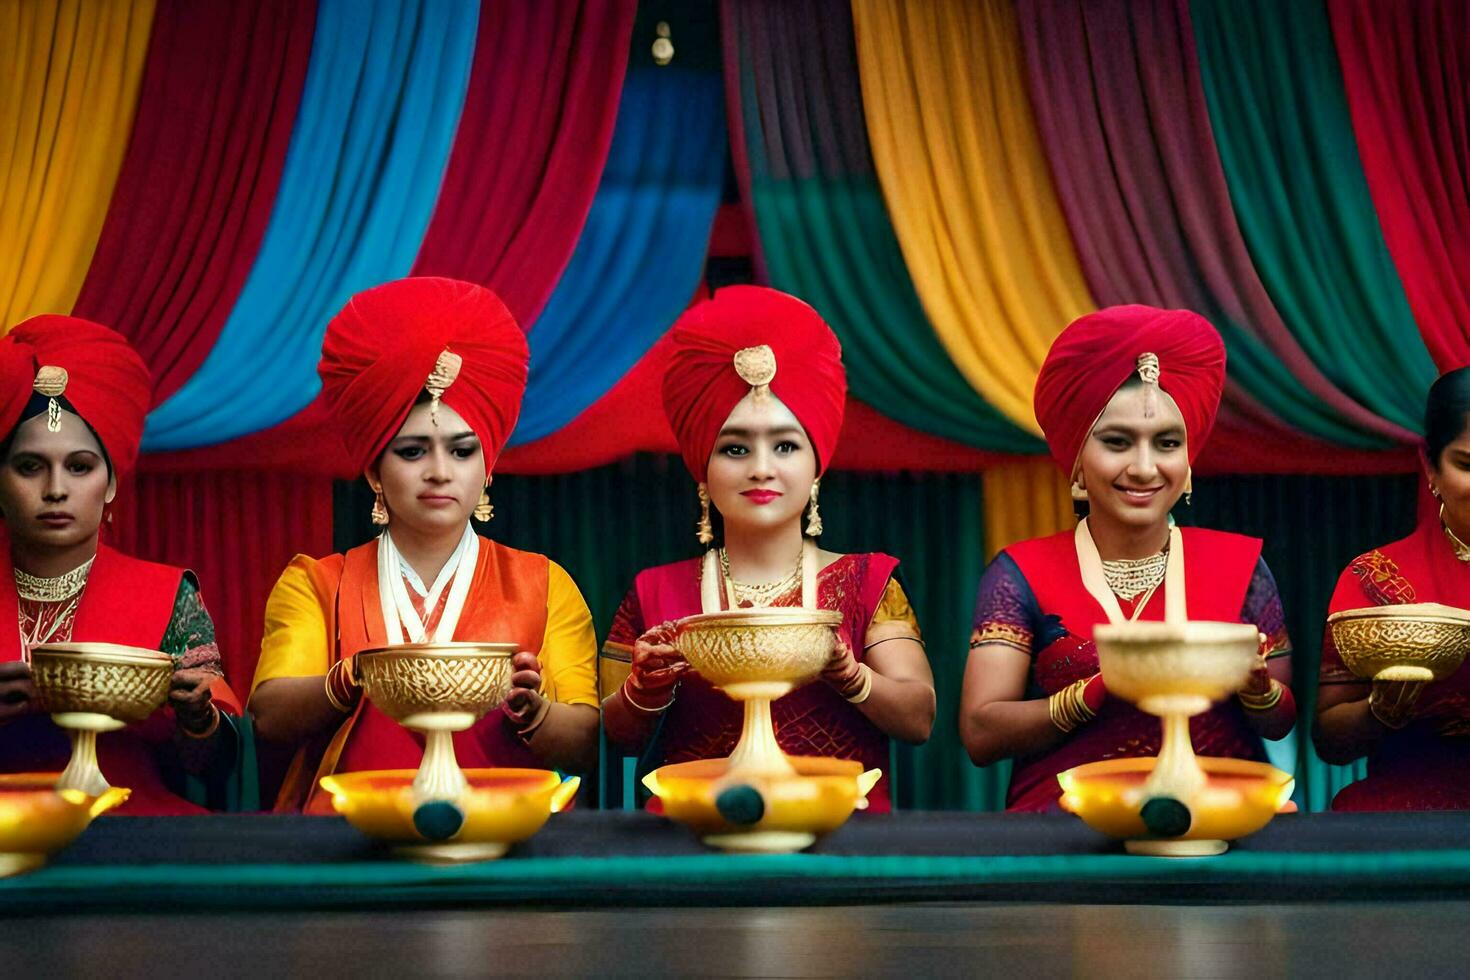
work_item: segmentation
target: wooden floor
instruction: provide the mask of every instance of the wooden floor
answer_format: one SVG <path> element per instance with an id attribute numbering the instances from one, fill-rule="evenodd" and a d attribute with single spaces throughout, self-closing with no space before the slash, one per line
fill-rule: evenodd
<path id="1" fill-rule="evenodd" d="M 173 977 L 296 976 L 450 977 L 492 974 L 550 977 L 571 975 L 788 977 L 1001 975 L 1005 977 L 1122 976 L 1229 978 L 1465 975 L 1470 902 L 1363 903 L 1267 906 L 906 905 L 756 909 L 505 910 L 209 915 L 154 910 L 138 914 L 14 917 L 0 927 L 0 974 L 7 976 Z"/>

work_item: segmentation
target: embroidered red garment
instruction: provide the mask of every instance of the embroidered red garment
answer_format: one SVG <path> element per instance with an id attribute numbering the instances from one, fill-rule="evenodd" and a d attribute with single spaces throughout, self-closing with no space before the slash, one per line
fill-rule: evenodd
<path id="1" fill-rule="evenodd" d="M 482 443 L 487 476 L 516 423 L 527 378 L 529 354 L 524 334 L 500 299 L 492 291 L 471 283 L 436 277 L 413 277 L 386 283 L 355 295 L 327 326 L 319 368 L 325 399 L 358 471 L 375 461 L 401 427 L 445 350 L 460 358 L 457 374 L 443 393 L 442 400 L 462 416 Z"/>
<path id="2" fill-rule="evenodd" d="M 866 768 L 882 768 L 883 776 L 868 796 L 870 813 L 890 811 L 889 738 L 855 707 L 824 683 L 813 681 L 772 703 L 772 714 L 778 744 L 788 755 L 833 757 L 860 761 Z M 665 714 L 657 741 L 646 754 L 652 766 L 728 756 L 737 744 L 743 725 L 743 707 L 691 671 L 681 681 L 674 702 Z M 631 647 L 648 628 L 701 612 L 700 575 L 701 559 L 696 558 L 641 571 L 615 618 L 608 642 Z M 818 607 L 843 613 L 839 632 L 861 663 L 867 630 L 898 563 L 893 557 L 875 553 L 843 555 L 817 575 Z M 780 606 L 800 606 L 799 586 L 772 604 Z"/>
<path id="3" fill-rule="evenodd" d="M 1072 530 L 1007 547 L 987 571 L 977 603 L 976 643 L 998 641 L 988 633 L 998 621 L 1009 619 L 1017 635 L 1014 644 L 1033 656 L 1028 698 L 1046 697 L 1100 670 L 1092 630 L 1109 619 L 1083 584 Z M 1259 539 L 1204 529 L 1182 528 L 1187 602 L 1190 619 L 1253 623 L 1276 638 L 1274 646 L 1286 646 L 1273 582 L 1263 597 L 1259 581 L 1261 543 Z M 1156 755 L 1161 743 L 1161 722 L 1118 697 L 1108 697 L 1097 716 L 1049 752 L 1015 760 L 1007 801 L 1007 810 L 1042 811 L 1054 808 L 1061 794 L 1056 775 L 1077 765 L 1106 759 Z M 1201 755 L 1266 761 L 1263 742 L 1250 728 L 1240 706 L 1233 697 L 1190 721 L 1195 750 Z M 1160 585 L 1138 618 L 1147 621 L 1162 620 L 1166 604 L 1165 587 Z M 1027 610 L 1017 617 L 997 617 L 994 610 L 1007 605 Z M 1133 603 L 1120 600 L 1125 615 L 1132 615 Z M 1000 574 L 1009 567 L 1019 573 L 1020 579 Z M 996 594 L 1008 588 L 1017 594 L 1002 597 Z"/>
<path id="4" fill-rule="evenodd" d="M 1038 376 L 1034 392 L 1034 410 L 1053 457 L 1066 475 L 1072 476 L 1081 450 L 1098 417 L 1122 384 L 1139 370 L 1139 357 L 1154 354 L 1158 362 L 1157 384 L 1174 399 L 1185 421 L 1189 459 L 1192 463 L 1206 444 L 1218 411 L 1225 378 L 1226 352 L 1218 332 L 1201 316 L 1188 310 L 1166 310 L 1140 305 L 1122 305 L 1091 312 L 1072 322 L 1053 342 Z"/>
<path id="5" fill-rule="evenodd" d="M 1463 667 L 1444 681 L 1427 685 L 1416 702 L 1413 721 L 1405 729 L 1387 735 L 1368 759 L 1368 776 L 1340 790 L 1332 804 L 1334 811 L 1470 809 L 1470 669 Z M 1458 561 L 1434 511 L 1429 511 L 1412 535 L 1359 556 L 1342 572 L 1330 604 L 1330 612 L 1381 605 L 1432 602 L 1470 609 L 1470 564 Z M 1319 684 L 1359 684 L 1367 697 L 1369 686 L 1346 669 L 1328 631 L 1324 640 Z"/>
<path id="6" fill-rule="evenodd" d="M 768 388 L 797 417 L 816 451 L 820 475 L 830 463 L 842 423 L 847 386 L 840 345 L 832 331 L 812 307 L 785 293 L 759 286 L 732 286 L 719 289 L 712 299 L 695 305 L 679 318 L 671 332 L 672 348 L 663 381 L 663 406 L 687 467 L 697 481 L 705 481 L 708 462 L 719 432 L 732 410 L 753 388 L 737 369 L 736 354 L 764 346 L 774 355 L 774 372 Z M 756 359 L 749 376 L 764 377 Z"/>

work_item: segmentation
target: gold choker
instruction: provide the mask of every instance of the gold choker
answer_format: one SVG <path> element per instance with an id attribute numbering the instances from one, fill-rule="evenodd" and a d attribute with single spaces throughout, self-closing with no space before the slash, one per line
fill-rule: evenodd
<path id="1" fill-rule="evenodd" d="M 1166 575 L 1168 552 L 1166 548 L 1157 554 L 1141 559 L 1106 560 L 1102 562 L 1104 576 L 1111 591 L 1120 599 L 1128 601 L 1144 593 L 1155 589 L 1162 584 Z"/>
<path id="2" fill-rule="evenodd" d="M 766 607 L 789 592 L 800 584 L 802 569 L 801 555 L 797 555 L 796 568 L 781 579 L 771 582 L 751 585 L 734 580 L 730 573 L 730 565 L 727 550 L 720 548 L 719 555 L 722 574 L 731 586 L 737 605 L 748 604 L 753 607 Z"/>
<path id="3" fill-rule="evenodd" d="M 17 568 L 13 569 L 18 597 L 25 600 L 51 603 L 66 601 L 79 595 L 85 587 L 95 556 L 78 567 L 57 577 L 49 578 L 36 576 Z"/>

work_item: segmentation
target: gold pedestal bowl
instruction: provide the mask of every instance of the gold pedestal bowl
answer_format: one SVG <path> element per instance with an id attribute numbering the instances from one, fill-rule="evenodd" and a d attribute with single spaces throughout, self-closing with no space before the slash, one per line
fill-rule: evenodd
<path id="1" fill-rule="evenodd" d="M 157 651 L 106 643 L 69 643 L 39 645 L 30 652 L 31 672 L 38 702 L 58 726 L 68 731 L 72 744 L 72 757 L 57 783 L 59 789 L 76 790 L 89 797 L 102 797 L 110 788 L 98 765 L 96 749 L 97 734 L 123 728 L 128 724 L 144 721 L 167 700 L 174 664 L 172 657 Z"/>
<path id="2" fill-rule="evenodd" d="M 397 854 L 423 863 L 448 864 L 494 859 L 504 855 L 511 846 L 536 834 L 552 814 L 561 810 L 572 800 L 581 781 L 576 777 L 561 782 L 556 773 L 541 769 L 465 769 L 466 790 L 453 802 L 463 815 L 451 833 L 446 834 L 441 811 L 427 811 L 414 785 L 416 775 L 414 770 L 392 770 L 345 773 L 324 777 L 320 783 L 332 796 L 335 809 L 363 834 L 388 843 Z"/>
<path id="3" fill-rule="evenodd" d="M 1257 664 L 1260 636 L 1252 624 L 1195 621 L 1179 623 L 1145 622 L 1110 624 L 1097 627 L 1095 637 L 1103 679 L 1110 695 L 1121 697 L 1162 719 L 1163 735 L 1159 757 L 1111 760 L 1080 766 L 1058 775 L 1063 791 L 1062 805 L 1099 831 L 1125 839 L 1129 852 L 1167 856 L 1198 856 L 1223 853 L 1231 840 L 1260 829 L 1291 795 L 1292 777 L 1262 762 L 1195 757 L 1188 721 L 1239 690 Z"/>
<path id="4" fill-rule="evenodd" d="M 1416 603 L 1345 610 L 1329 616 L 1328 623 L 1334 643 L 1345 666 L 1360 678 L 1390 682 L 1426 682 L 1443 680 L 1459 669 L 1470 650 L 1470 611 L 1434 603 Z"/>
<path id="5" fill-rule="evenodd" d="M 735 852 L 787 852 L 803 849 L 847 820 L 854 809 L 866 808 L 866 795 L 882 774 L 877 770 L 865 771 L 858 762 L 816 757 L 788 757 L 777 745 L 771 713 L 771 702 L 818 676 L 833 652 L 840 612 L 794 608 L 736 609 L 687 617 L 678 624 L 676 646 L 695 671 L 744 706 L 743 732 L 730 757 L 663 766 L 646 777 L 643 784 L 661 800 L 666 815 L 692 828 L 708 846 Z"/>
<path id="6" fill-rule="evenodd" d="M 95 797 L 76 789 L 57 789 L 57 773 L 46 774 L 0 774 L 0 878 L 23 873 L 41 867 L 52 854 L 61 849 L 82 833 L 95 817 L 126 800 L 130 790 L 112 787 Z"/>

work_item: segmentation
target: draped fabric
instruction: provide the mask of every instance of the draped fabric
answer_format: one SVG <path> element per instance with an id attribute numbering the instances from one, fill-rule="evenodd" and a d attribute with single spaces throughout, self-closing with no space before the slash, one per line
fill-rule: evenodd
<path id="1" fill-rule="evenodd" d="M 853 10 L 864 103 L 873 156 L 904 257 L 930 321 L 954 363 L 979 394 L 1020 427 L 1037 432 L 1031 409 L 1031 386 L 1051 339 L 1070 321 L 1093 307 L 1058 203 L 1027 100 L 1014 9 L 1003 0 L 945 0 L 911 5 L 898 0 L 854 0 Z"/>
<path id="2" fill-rule="evenodd" d="M 316 4 L 278 0 L 242 4 L 224 0 L 159 0 L 130 143 L 91 265 L 73 313 L 111 326 L 128 338 L 153 373 L 155 404 L 177 390 L 202 365 L 240 293 L 270 218 L 306 74 L 316 16 Z"/>
<path id="3" fill-rule="evenodd" d="M 578 0 L 554 3 L 515 0 L 482 3 L 478 40 L 463 115 L 432 219 L 414 265 L 414 274 L 446 276 L 479 283 L 495 290 L 523 326 L 533 323 L 578 242 L 613 135 L 637 0 Z"/>
<path id="4" fill-rule="evenodd" d="M 354 0 L 321 0 L 306 84 L 271 219 L 254 265 L 219 339 L 198 372 L 152 414 L 144 448 L 155 451 L 211 444 L 271 427 L 306 407 L 319 389 L 314 368 L 326 321 L 355 292 L 409 272 L 428 224 L 463 105 L 476 36 L 477 6 L 467 0 L 373 0 L 370 10 Z"/>
<path id="5" fill-rule="evenodd" d="M 1413 3 L 1386 3 L 1369 0 L 1329 0 L 1329 13 L 1362 163 L 1382 230 L 1426 345 L 1441 372 L 1470 364 L 1470 195 L 1470 7 L 1461 0 L 1417 0 Z"/>
<path id="6" fill-rule="evenodd" d="M 631 69 L 624 84 L 616 136 L 577 248 L 531 332 L 531 374 L 521 420 L 511 444 L 527 443 L 563 428 L 618 382 L 682 313 L 699 287 L 711 228 L 720 197 L 724 166 L 725 133 L 722 119 L 720 77 L 715 71 L 647 67 Z"/>
<path id="7" fill-rule="evenodd" d="M 1300 432 L 1348 446 L 1379 447 L 1389 438 L 1408 441 L 1410 433 L 1385 422 L 1338 390 L 1312 362 L 1286 328 L 1254 270 L 1236 222 L 1214 144 L 1186 9 L 1172 0 L 1108 0 L 1084 5 L 1057 0 L 1020 0 L 1018 14 L 1036 116 L 1074 242 L 1091 290 L 1101 304 L 1140 303 L 1193 310 L 1207 316 L 1223 335 L 1232 369 L 1223 423 L 1257 435 L 1283 436 L 1283 423 Z"/>
<path id="8" fill-rule="evenodd" d="M 1276 307 L 1308 355 L 1339 388 L 1377 414 L 1406 429 L 1419 431 L 1425 392 L 1437 373 L 1420 337 L 1382 235 L 1359 160 L 1328 19 L 1320 0 L 1281 5 L 1267 0 L 1194 0 L 1190 7 L 1207 105 L 1237 219 L 1258 273 Z"/>
<path id="9" fill-rule="evenodd" d="M 36 313 L 68 313 L 80 289 L 106 216 L 108 205 L 127 146 L 154 13 L 154 0 L 64 0 L 40 4 L 30 0 L 0 0 L 0 133 L 0 332 Z"/>
<path id="10" fill-rule="evenodd" d="M 1074 527 L 1077 522 L 1068 482 L 1050 459 L 1044 457 L 990 467 L 983 472 L 984 532 L 985 557 L 987 561 L 1004 548 L 1021 541 L 1047 536 Z"/>
<path id="11" fill-rule="evenodd" d="M 920 430 L 999 452 L 1035 452 L 1041 446 L 983 400 L 955 367 L 926 319 L 886 212 L 868 145 L 849 2 L 843 0 L 757 0 L 722 5 L 722 22 L 732 150 L 743 198 L 752 204 L 759 249 L 770 285 L 806 299 L 823 314 L 841 339 L 852 392 L 892 418 Z"/>

